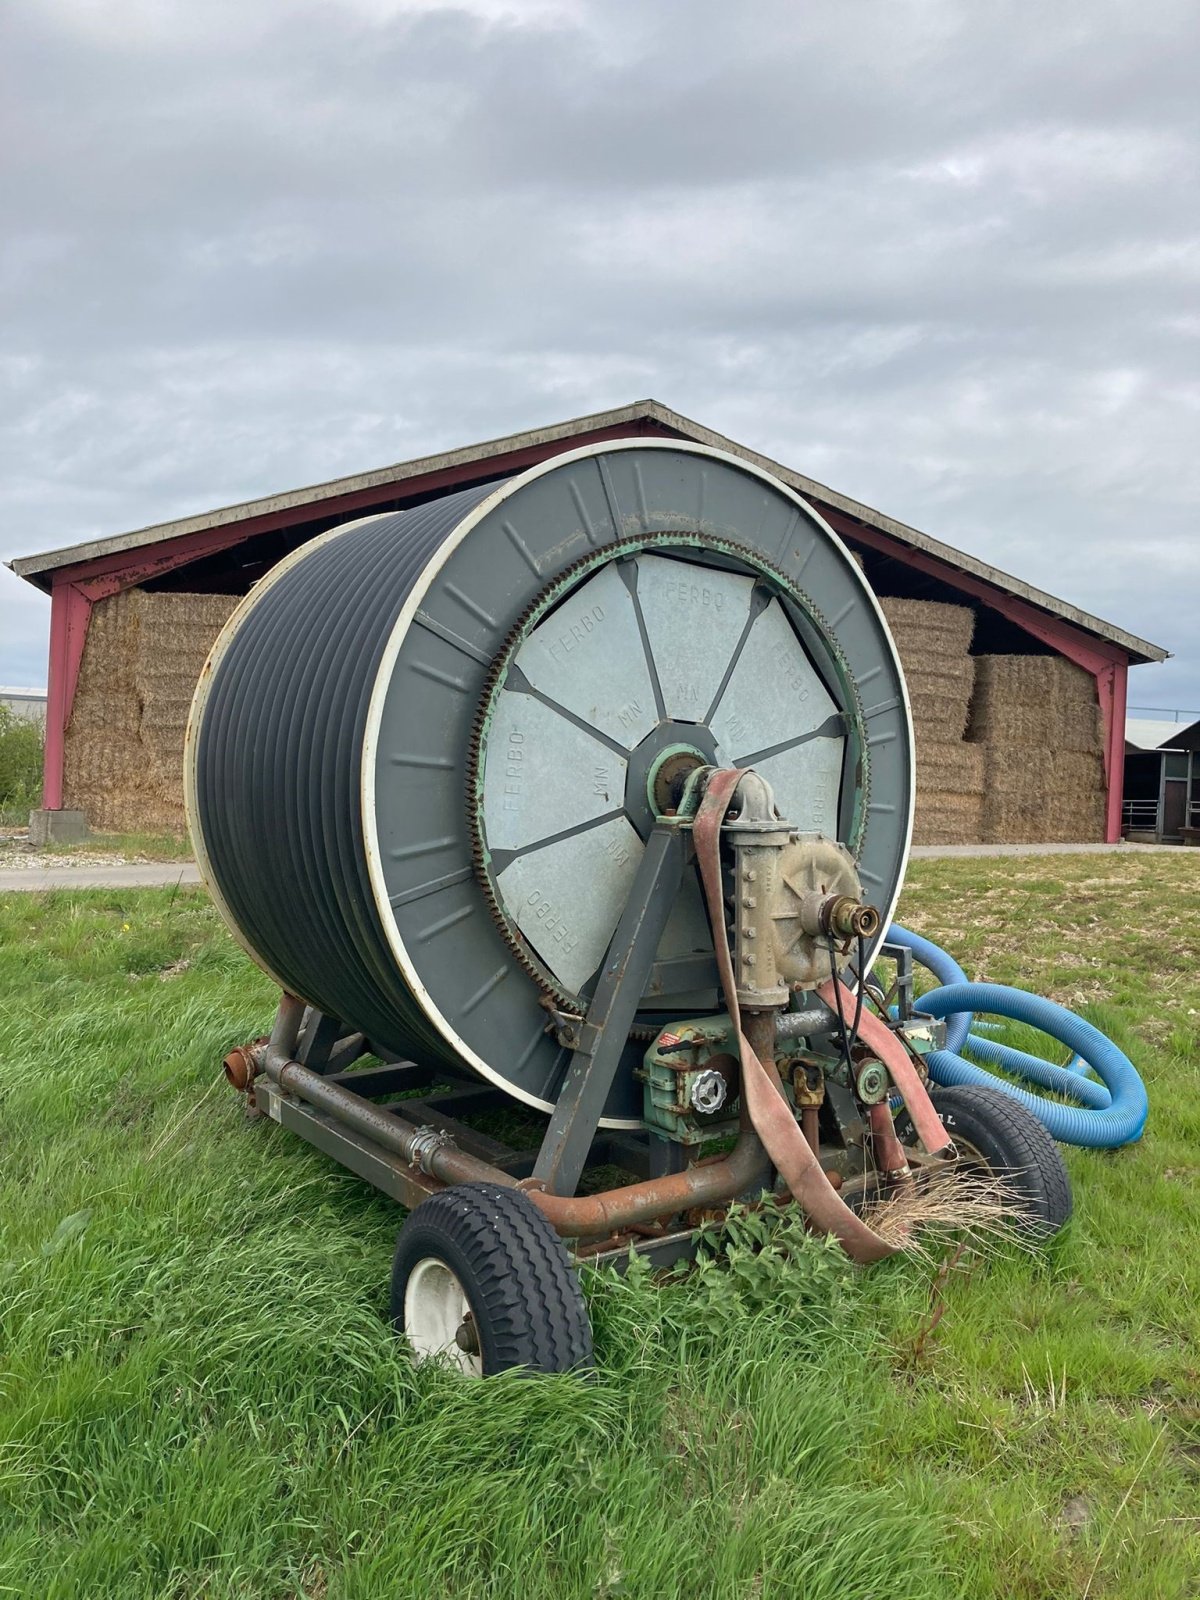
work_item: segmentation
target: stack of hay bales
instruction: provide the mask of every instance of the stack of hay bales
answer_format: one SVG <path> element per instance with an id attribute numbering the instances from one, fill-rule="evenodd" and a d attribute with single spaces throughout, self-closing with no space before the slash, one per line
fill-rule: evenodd
<path id="1" fill-rule="evenodd" d="M 984 755 L 978 746 L 964 742 L 974 681 L 974 660 L 969 653 L 975 618 L 970 607 L 909 599 L 881 598 L 880 603 L 898 648 L 908 686 L 916 741 L 917 795 L 913 842 L 917 844 L 975 843 L 981 838 L 984 786 Z"/>
<path id="2" fill-rule="evenodd" d="M 152 593 L 134 589 L 100 601 L 93 607 L 64 754 L 64 805 L 83 810 L 94 830 L 122 832 L 181 832 L 185 825 L 182 789 L 183 742 L 191 698 L 209 649 L 238 600 L 234 596 Z"/>
<path id="3" fill-rule="evenodd" d="M 1102 723 L 1093 676 L 1060 656 L 981 656 L 976 659 L 976 681 L 968 736 L 984 754 L 986 789 L 983 811 L 983 841 L 999 843 L 1086 842 L 1104 839 L 1106 802 Z"/>

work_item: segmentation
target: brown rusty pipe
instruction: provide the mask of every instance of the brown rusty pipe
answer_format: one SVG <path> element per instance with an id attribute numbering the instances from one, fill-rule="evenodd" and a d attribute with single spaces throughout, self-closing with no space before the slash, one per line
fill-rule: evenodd
<path id="1" fill-rule="evenodd" d="M 733 1150 L 721 1160 L 602 1194 L 587 1196 L 556 1196 L 528 1189 L 529 1199 L 565 1237 L 602 1237 L 646 1221 L 669 1217 L 680 1211 L 722 1204 L 747 1191 L 770 1186 L 772 1168 L 754 1131 L 744 1126 Z M 257 1067 L 286 1091 L 368 1137 L 447 1184 L 482 1182 L 518 1187 L 515 1177 L 446 1143 L 440 1143 L 392 1111 L 379 1108 L 289 1058 L 280 1047 L 270 1043 L 253 1049 Z M 277 1033 L 286 1038 L 288 1030 L 277 1027 Z"/>
<path id="2" fill-rule="evenodd" d="M 353 1129 L 447 1183 L 486 1182 L 515 1187 L 518 1181 L 512 1176 L 448 1144 L 438 1144 L 424 1131 L 391 1111 L 381 1109 L 360 1096 L 323 1078 L 320 1074 L 288 1057 L 282 1050 L 269 1043 L 257 1049 L 257 1068 L 278 1084 L 280 1088 Z"/>
<path id="3" fill-rule="evenodd" d="M 223 1068 L 227 1081 L 238 1093 L 245 1093 L 249 1088 L 256 1070 L 255 1051 L 266 1043 L 265 1038 L 249 1045 L 237 1046 L 227 1054 L 223 1062 Z"/>
<path id="4" fill-rule="evenodd" d="M 591 1196 L 555 1196 L 535 1190 L 527 1191 L 530 1199 L 562 1236 L 583 1238 L 620 1232 L 640 1222 L 670 1217 L 681 1211 L 723 1205 L 743 1193 L 770 1188 L 772 1166 L 755 1132 L 743 1129 L 734 1148 L 725 1158 L 674 1174 Z"/>
<path id="5" fill-rule="evenodd" d="M 281 1051 L 290 1058 L 297 1046 L 305 1012 L 305 1002 L 285 992 L 281 997 L 270 1036 L 259 1039 L 250 1044 L 235 1047 L 223 1060 L 223 1069 L 227 1080 L 236 1091 L 243 1093 L 249 1090 L 254 1078 L 262 1069 L 263 1052 L 269 1047 Z"/>
<path id="6" fill-rule="evenodd" d="M 690 1167 L 684 1171 L 590 1196 L 557 1196 L 535 1190 L 525 1192 L 561 1236 L 571 1238 L 605 1237 L 645 1221 L 668 1218 L 679 1212 L 723 1205 L 745 1193 L 757 1194 L 772 1187 L 774 1171 L 769 1157 L 752 1125 L 747 1097 L 742 1093 L 739 1108 L 739 1136 L 728 1155 Z"/>
<path id="7" fill-rule="evenodd" d="M 819 1137 L 819 1115 L 816 1106 L 802 1108 L 801 1119 L 802 1130 L 814 1155 L 819 1156 L 820 1152 Z"/>
<path id="8" fill-rule="evenodd" d="M 907 1178 L 910 1174 L 907 1158 L 895 1132 L 890 1108 L 886 1100 L 870 1106 L 869 1113 L 873 1153 L 877 1169 L 890 1181 Z"/>

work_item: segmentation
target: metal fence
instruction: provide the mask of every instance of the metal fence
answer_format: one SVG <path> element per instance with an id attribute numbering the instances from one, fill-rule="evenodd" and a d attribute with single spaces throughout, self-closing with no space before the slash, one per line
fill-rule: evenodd
<path id="1" fill-rule="evenodd" d="M 1124 799 L 1122 810 L 1122 823 L 1124 828 L 1139 831 L 1158 831 L 1158 801 L 1154 799 Z M 1200 813 L 1200 806 L 1193 808 Z"/>

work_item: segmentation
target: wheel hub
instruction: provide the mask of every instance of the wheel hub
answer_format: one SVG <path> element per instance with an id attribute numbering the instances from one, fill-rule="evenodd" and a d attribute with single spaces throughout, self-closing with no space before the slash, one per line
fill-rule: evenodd
<path id="1" fill-rule="evenodd" d="M 483 1371 L 478 1338 L 468 1300 L 459 1278 L 444 1262 L 432 1255 L 416 1263 L 409 1277 L 404 1297 L 404 1327 L 417 1362 L 440 1358 L 468 1375 L 481 1376 Z M 463 1330 L 469 1327 L 471 1336 L 464 1339 Z"/>

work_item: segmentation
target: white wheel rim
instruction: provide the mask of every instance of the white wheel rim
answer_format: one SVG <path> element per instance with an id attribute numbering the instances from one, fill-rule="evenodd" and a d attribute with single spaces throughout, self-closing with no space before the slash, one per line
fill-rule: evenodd
<path id="1" fill-rule="evenodd" d="M 429 1256 L 418 1262 L 409 1275 L 404 1298 L 404 1330 L 418 1364 L 433 1359 L 441 1360 L 467 1375 L 481 1378 L 483 1374 L 482 1357 L 462 1349 L 457 1343 L 457 1333 L 465 1319 L 472 1315 L 469 1301 L 455 1273 L 441 1260 Z"/>

